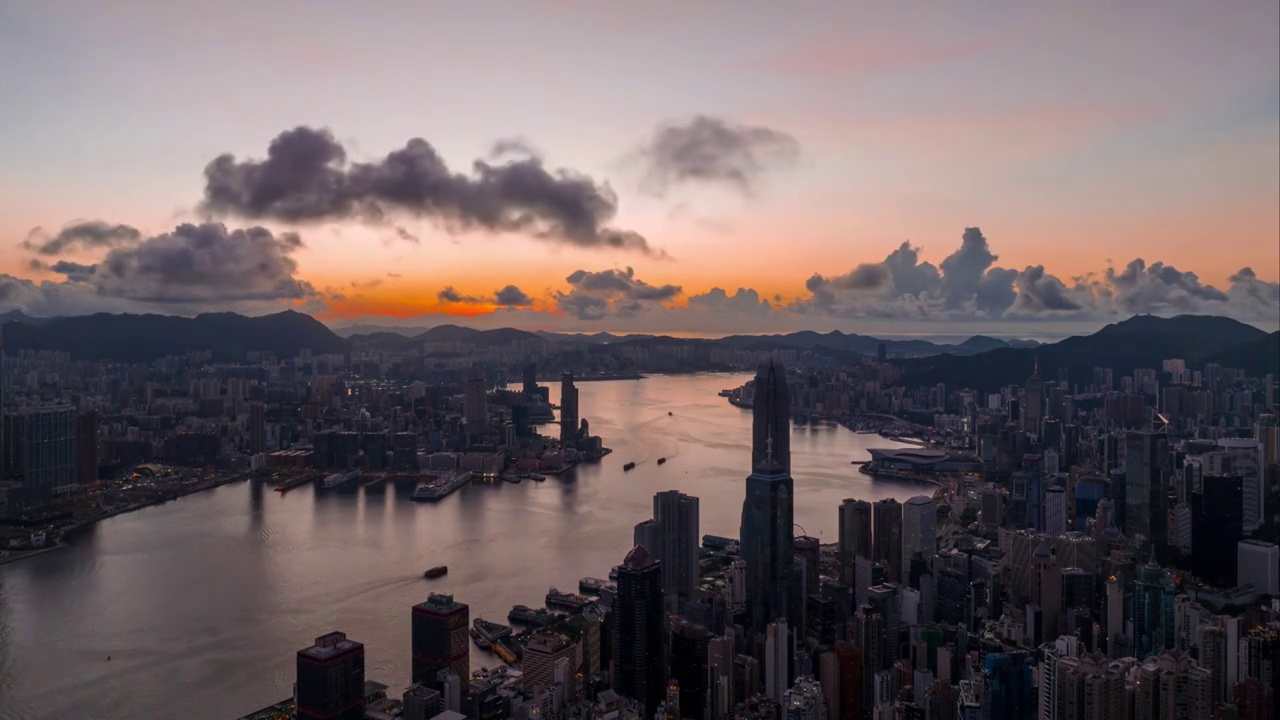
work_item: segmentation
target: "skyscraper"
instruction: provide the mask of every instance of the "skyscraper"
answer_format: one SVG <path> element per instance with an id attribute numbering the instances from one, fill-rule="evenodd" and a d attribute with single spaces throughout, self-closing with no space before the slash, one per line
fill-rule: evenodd
<path id="1" fill-rule="evenodd" d="M 865 500 L 847 499 L 841 503 L 839 518 L 839 556 L 843 574 L 846 568 L 852 568 L 856 557 L 872 558 L 872 519 L 871 503 Z"/>
<path id="2" fill-rule="evenodd" d="M 486 435 L 488 418 L 487 395 L 485 379 L 473 377 L 468 380 L 465 387 L 464 406 L 464 416 L 466 424 L 466 434 L 468 444 L 480 441 Z"/>
<path id="3" fill-rule="evenodd" d="M 1174 647 L 1174 585 L 1161 567 L 1156 564 L 1153 557 L 1151 562 L 1141 567 L 1138 578 L 1133 583 L 1130 615 L 1133 631 L 1133 656 L 1142 659 L 1159 653 L 1163 650 Z"/>
<path id="4" fill-rule="evenodd" d="M 617 594 L 613 601 L 613 634 L 611 646 L 612 656 L 610 675 L 615 692 L 643 703 L 646 717 L 652 717 L 664 695 L 666 683 L 666 618 L 663 608 L 662 565 L 644 546 L 637 546 L 628 553 L 619 569 L 617 581 Z"/>
<path id="5" fill-rule="evenodd" d="M 348 639 L 343 632 L 332 632 L 317 638 L 313 646 L 298 651 L 296 663 L 295 703 L 297 720 L 361 720 L 364 716 L 364 647 L 361 643 Z"/>
<path id="6" fill-rule="evenodd" d="M 781 703 L 790 684 L 791 641 L 789 628 L 785 619 L 779 619 L 769 623 L 767 627 L 765 649 L 765 694 L 775 702 Z"/>
<path id="7" fill-rule="evenodd" d="M 1044 384 L 1038 372 L 1038 360 L 1033 373 L 1027 381 L 1024 390 L 1023 430 L 1034 435 L 1039 435 L 1044 414 L 1043 408 L 1044 396 Z"/>
<path id="8" fill-rule="evenodd" d="M 672 679 L 677 683 L 679 690 L 679 708 L 684 717 L 702 718 L 706 709 L 711 671 L 709 664 L 709 654 L 712 635 L 706 628 L 677 617 L 671 620 L 671 646 L 670 651 Z"/>
<path id="9" fill-rule="evenodd" d="M 1128 431 L 1125 436 L 1124 533 L 1138 547 L 1140 555 L 1144 557 L 1154 550 L 1158 562 L 1167 562 L 1168 501 L 1167 462 L 1167 436 L 1165 432 L 1143 431 Z"/>
<path id="10" fill-rule="evenodd" d="M 655 494 L 653 504 L 653 518 L 658 526 L 658 532 L 661 536 L 661 545 L 654 553 L 663 565 L 663 588 L 668 597 L 676 597 L 681 605 L 689 601 L 698 585 L 700 544 L 699 523 L 699 498 L 672 490 Z"/>
<path id="11" fill-rule="evenodd" d="M 266 451 L 265 405 L 261 402 L 251 402 L 248 407 L 248 420 L 247 425 L 248 445 L 250 453 L 260 453 Z"/>
<path id="12" fill-rule="evenodd" d="M 25 508 L 34 508 L 48 504 L 53 496 L 73 492 L 77 486 L 77 452 L 76 412 L 72 407 L 61 405 L 26 409 L 20 414 L 10 416 L 7 440 L 10 456 L 8 462 L 21 483 L 19 504 Z"/>
<path id="13" fill-rule="evenodd" d="M 767 447 L 766 455 L 747 479 L 742 515 L 740 541 L 746 576 L 746 601 L 751 632 L 762 633 L 770 621 L 790 618 L 790 598 L 794 560 L 793 537 L 793 481 L 784 466 L 774 460 Z M 755 421 L 762 421 L 758 413 Z"/>
<path id="14" fill-rule="evenodd" d="M 916 552 L 921 552 L 926 559 L 930 559 L 937 551 L 936 529 L 937 515 L 937 504 L 928 496 L 915 496 L 906 501 L 902 508 L 902 578 L 907 578 L 911 559 Z"/>
<path id="15" fill-rule="evenodd" d="M 528 396 L 537 394 L 538 390 L 537 375 L 537 366 L 533 363 L 526 363 L 522 369 L 522 391 L 524 395 Z"/>
<path id="16" fill-rule="evenodd" d="M 562 446 L 566 448 L 575 446 L 578 432 L 579 418 L 579 399 L 578 390 L 574 384 L 573 376 L 571 372 L 562 373 L 561 384 L 560 411 L 560 438 Z"/>
<path id="17" fill-rule="evenodd" d="M 884 567 L 887 577 L 892 581 L 899 581 L 902 576 L 903 561 L 902 534 L 902 506 L 896 499 L 884 499 L 874 504 L 873 509 L 874 538 L 873 559 Z"/>
<path id="18" fill-rule="evenodd" d="M 771 454 L 775 464 L 780 465 L 784 473 L 789 475 L 791 467 L 790 446 L 790 397 L 785 368 L 781 364 L 772 361 L 759 367 L 754 383 L 752 465 L 753 472 Z"/>
<path id="19" fill-rule="evenodd" d="M 412 682 L 419 683 L 438 689 L 438 675 L 441 670 L 451 670 L 460 678 L 469 678 L 469 606 L 454 600 L 453 596 L 431 593 L 426 601 L 413 606 L 411 614 L 412 654 Z"/>

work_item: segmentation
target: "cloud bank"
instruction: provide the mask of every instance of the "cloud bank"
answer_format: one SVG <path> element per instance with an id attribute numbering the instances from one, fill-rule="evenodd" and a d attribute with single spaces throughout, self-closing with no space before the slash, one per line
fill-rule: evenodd
<path id="1" fill-rule="evenodd" d="M 421 138 L 410 139 L 404 147 L 372 162 L 349 162 L 346 150 L 327 129 L 300 127 L 280 133 L 269 145 L 265 159 L 240 159 L 230 154 L 220 155 L 206 166 L 202 210 L 214 216 L 301 223 L 344 221 L 383 223 L 396 216 L 428 218 L 452 233 L 479 231 L 528 234 L 538 239 L 585 248 L 607 248 L 657 254 L 641 234 L 608 226 L 618 211 L 617 198 L 607 183 L 598 183 L 586 175 L 567 169 L 550 170 L 525 141 L 499 140 L 489 160 L 475 159 L 469 175 L 450 170 L 432 145 Z"/>

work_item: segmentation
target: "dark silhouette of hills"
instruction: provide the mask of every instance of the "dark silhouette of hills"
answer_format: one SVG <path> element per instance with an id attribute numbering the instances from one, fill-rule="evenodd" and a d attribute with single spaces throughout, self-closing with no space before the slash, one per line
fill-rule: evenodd
<path id="1" fill-rule="evenodd" d="M 1215 363 L 1228 367 L 1243 369 L 1247 375 L 1258 377 L 1264 376 L 1269 373 L 1280 377 L 1280 330 L 1256 339 L 1226 349 L 1207 358 L 1205 363 Z"/>
<path id="2" fill-rule="evenodd" d="M 1073 337 L 1035 348 L 1000 348 L 965 357 L 945 354 L 901 362 L 904 373 L 902 382 L 907 385 L 945 383 L 951 386 L 990 391 L 1009 384 L 1021 384 L 1031 375 L 1037 363 L 1041 377 L 1048 381 L 1056 379 L 1060 368 L 1066 368 L 1070 383 L 1083 385 L 1091 381 L 1093 367 L 1108 367 L 1120 374 L 1129 373 L 1135 368 L 1159 368 L 1163 359 L 1181 358 L 1197 368 L 1221 354 L 1232 362 L 1217 361 L 1232 367 L 1242 367 L 1243 360 L 1265 349 L 1261 344 L 1269 335 L 1258 328 L 1224 317 L 1183 315 L 1171 318 L 1143 315 L 1109 325 L 1091 335 Z"/>
<path id="3" fill-rule="evenodd" d="M 336 335 L 323 324 L 308 315 L 292 311 L 259 317 L 248 317 L 232 313 L 208 313 L 191 318 L 159 315 L 103 314 L 48 319 L 38 325 L 25 322 L 9 322 L 4 327 L 6 350 L 10 352 L 23 349 L 67 352 L 75 359 L 89 359 L 143 362 L 167 356 L 210 350 L 216 359 L 242 359 L 248 351 L 270 351 L 281 357 L 292 357 L 305 347 L 315 353 L 335 353 L 348 351 L 349 343 Z"/>

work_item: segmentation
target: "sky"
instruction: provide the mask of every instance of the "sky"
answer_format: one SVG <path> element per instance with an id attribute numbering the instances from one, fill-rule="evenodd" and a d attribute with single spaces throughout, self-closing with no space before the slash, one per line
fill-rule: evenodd
<path id="1" fill-rule="evenodd" d="M 104 312 L 307 311 L 331 325 L 430 326 L 448 322 L 485 327 L 707 335 L 808 329 L 902 335 L 975 333 L 1050 336 L 1090 330 L 1136 313 L 1227 315 L 1271 330 L 1280 325 L 1280 11 L 1274 1 L 859 3 L 689 0 L 624 3 L 556 0 L 444 2 L 311 0 L 256 2 L 0 0 L 0 194 L 0 310 L 47 316 Z"/>

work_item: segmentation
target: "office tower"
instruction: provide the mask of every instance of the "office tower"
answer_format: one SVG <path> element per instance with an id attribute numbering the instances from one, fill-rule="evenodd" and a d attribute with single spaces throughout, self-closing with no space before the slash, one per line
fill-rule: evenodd
<path id="1" fill-rule="evenodd" d="M 699 525 L 699 498 L 672 490 L 655 494 L 653 502 L 653 518 L 658 527 L 661 542 L 658 548 L 648 548 L 661 562 L 663 569 L 663 588 L 668 597 L 676 597 L 681 605 L 689 601 L 699 583 L 700 536 Z"/>
<path id="2" fill-rule="evenodd" d="M 874 503 L 873 510 L 874 538 L 873 543 L 874 560 L 882 565 L 889 580 L 896 582 L 901 580 L 903 564 L 903 549 L 902 506 L 896 499 L 885 499 Z"/>
<path id="3" fill-rule="evenodd" d="M 247 424 L 248 446 L 250 453 L 261 453 L 266 451 L 266 436 L 265 407 L 262 402 L 250 402 L 248 408 L 248 420 Z"/>
<path id="4" fill-rule="evenodd" d="M 1025 652 L 991 653 L 985 657 L 983 669 L 983 720 L 1034 720 L 1036 713 L 1036 704 L 1032 680 L 1032 669 Z"/>
<path id="5" fill-rule="evenodd" d="M 574 384 L 573 376 L 571 372 L 562 373 L 561 384 L 560 411 L 560 440 L 563 448 L 570 448 L 576 445 L 579 427 L 579 395 L 578 390 Z"/>
<path id="6" fill-rule="evenodd" d="M 900 658 L 900 598 L 897 585 L 887 583 L 869 588 L 867 606 L 882 619 L 879 639 L 880 646 L 878 656 L 881 662 L 873 669 L 877 671 L 890 669 Z"/>
<path id="7" fill-rule="evenodd" d="M 683 717 L 703 718 L 707 705 L 711 669 L 709 665 L 710 646 L 713 636 L 705 627 L 677 617 L 671 620 L 670 650 L 671 676 L 679 688 L 679 707 Z"/>
<path id="8" fill-rule="evenodd" d="M 488 414 L 486 381 L 482 378 L 469 378 L 465 385 L 464 408 L 464 417 L 466 425 L 466 433 L 468 444 L 480 442 L 487 432 Z"/>
<path id="9" fill-rule="evenodd" d="M 1004 498 L 1000 487 L 990 486 L 983 490 L 981 498 L 981 521 L 986 530 L 993 531 L 1004 524 Z"/>
<path id="10" fill-rule="evenodd" d="M 440 691 L 418 684 L 414 684 L 404 691 L 402 698 L 403 707 L 402 716 L 403 720 L 430 720 L 443 711 L 443 699 Z"/>
<path id="11" fill-rule="evenodd" d="M 834 643 L 832 652 L 837 660 L 835 683 L 838 690 L 836 703 L 827 708 L 829 718 L 853 718 L 858 716 L 862 706 L 862 688 L 863 664 L 861 651 L 856 641 L 842 640 Z M 824 670 L 824 684 L 826 681 L 826 674 Z"/>
<path id="12" fill-rule="evenodd" d="M 1201 492 L 1192 494 L 1192 568 L 1194 573 L 1208 583 L 1216 587 L 1231 588 L 1236 586 L 1236 564 L 1228 560 L 1236 554 L 1237 545 L 1243 537 L 1241 506 L 1243 480 L 1239 475 L 1227 476 L 1206 475 L 1201 480 Z"/>
<path id="13" fill-rule="evenodd" d="M 871 558 L 873 550 L 872 535 L 872 518 L 871 503 L 865 500 L 847 499 L 841 503 L 839 514 L 839 558 L 843 574 L 853 566 L 855 557 Z"/>
<path id="14" fill-rule="evenodd" d="M 787 621 L 783 618 L 770 622 L 767 627 L 765 646 L 765 694 L 775 702 L 782 703 L 786 692 L 790 685 L 791 639 Z"/>
<path id="15" fill-rule="evenodd" d="M 417 434 L 409 432 L 401 432 L 393 434 L 392 441 L 392 470 L 405 472 L 418 470 L 417 449 Z"/>
<path id="16" fill-rule="evenodd" d="M 1141 567 L 1138 578 L 1133 582 L 1130 615 L 1133 632 L 1133 655 L 1141 660 L 1174 647 L 1174 586 L 1171 579 L 1159 565 L 1155 564 L 1153 555 L 1152 561 Z"/>
<path id="17" fill-rule="evenodd" d="M 854 563 L 853 593 L 855 607 L 860 607 L 866 603 L 870 588 L 883 583 L 887 581 L 887 575 L 883 566 L 869 558 L 857 557 Z"/>
<path id="18" fill-rule="evenodd" d="M 1137 546 L 1140 558 L 1154 551 L 1156 559 L 1161 563 L 1167 562 L 1168 495 L 1167 468 L 1167 436 L 1165 432 L 1141 431 L 1130 431 L 1125 434 L 1124 531 L 1126 537 Z"/>
<path id="19" fill-rule="evenodd" d="M 1065 487 L 1059 485 L 1048 488 L 1045 492 L 1045 500 L 1044 505 L 1045 521 L 1044 525 L 1045 533 L 1052 537 L 1063 535 L 1067 529 L 1067 496 Z"/>
<path id="20" fill-rule="evenodd" d="M 660 559 L 663 554 L 663 549 L 664 540 L 661 527 L 656 520 L 650 519 L 636 524 L 633 530 L 633 547 L 642 546 L 656 558 Z"/>
<path id="21" fill-rule="evenodd" d="M 295 702 L 297 720 L 362 720 L 364 716 L 364 647 L 361 643 L 348 639 L 343 632 L 332 632 L 317 638 L 313 646 L 297 651 L 296 667 Z"/>
<path id="22" fill-rule="evenodd" d="M 1195 664 L 1185 652 L 1178 650 L 1167 650 L 1144 660 L 1136 669 L 1133 696 L 1134 717 L 1146 720 L 1181 720 L 1189 718 L 1209 718 L 1212 709 L 1211 698 L 1212 673 L 1207 669 Z"/>
<path id="23" fill-rule="evenodd" d="M 1262 443 L 1255 439 L 1220 438 L 1214 450 L 1202 456 L 1205 475 L 1239 475 L 1242 479 L 1242 499 L 1241 508 L 1243 531 L 1247 535 L 1255 532 L 1262 523 L 1266 513 L 1266 497 L 1263 459 L 1266 451 Z"/>
<path id="24" fill-rule="evenodd" d="M 819 593 L 820 583 L 820 566 L 821 552 L 819 539 L 808 536 L 801 536 L 793 538 L 793 548 L 796 557 L 800 559 L 803 570 L 803 583 L 797 582 L 796 584 L 803 593 L 803 601 L 807 603 L 808 597 Z"/>
<path id="25" fill-rule="evenodd" d="M 710 640 L 708 646 L 708 658 L 707 662 L 709 687 L 705 709 L 707 718 L 717 719 L 731 716 L 733 709 L 737 702 L 734 684 L 735 674 L 735 655 L 732 637 L 720 636 Z"/>
<path id="26" fill-rule="evenodd" d="M 99 452 L 99 416 L 96 410 L 88 410 L 77 415 L 76 422 L 76 474 L 78 486 L 83 487 L 95 484 L 98 480 Z"/>
<path id="27" fill-rule="evenodd" d="M 783 473 L 789 475 L 791 467 L 790 444 L 790 396 L 785 367 L 772 361 L 759 367 L 754 384 L 752 466 L 753 473 L 770 455 L 774 463 L 780 465 Z"/>
<path id="28" fill-rule="evenodd" d="M 928 496 L 915 496 L 906 501 L 902 508 L 902 547 L 901 551 L 903 564 L 901 578 L 905 579 L 909 576 L 910 560 L 916 552 L 922 553 L 926 559 L 931 559 L 937 551 L 936 529 L 937 515 L 937 504 Z"/>
<path id="29" fill-rule="evenodd" d="M 573 667 L 576 645 L 569 637 L 561 633 L 543 630 L 536 632 L 529 638 L 522 661 L 523 677 L 523 689 L 535 696 L 540 692 L 545 691 L 559 684 L 561 692 L 567 703 L 576 701 L 580 694 L 578 686 L 573 680 L 570 673 L 560 673 L 561 677 L 557 677 L 557 667 Z"/>
<path id="30" fill-rule="evenodd" d="M 69 406 L 61 405 L 27 409 L 8 418 L 7 437 L 10 467 L 21 485 L 17 494 L 19 506 L 23 509 L 31 509 L 48 505 L 54 496 L 70 493 L 76 489 L 77 469 L 76 454 L 77 446 L 75 410 Z"/>
<path id="31" fill-rule="evenodd" d="M 1041 431 L 1041 426 L 1044 416 L 1044 384 L 1038 373 L 1038 360 L 1031 376 L 1027 381 L 1024 390 L 1023 431 L 1038 436 Z"/>
<path id="32" fill-rule="evenodd" d="M 751 633 L 762 633 L 769 622 L 781 618 L 792 619 L 790 603 L 794 559 L 793 540 L 793 481 L 786 469 L 772 454 L 773 438 L 766 438 L 764 456 L 747 480 L 741 520 L 740 542 L 746 575 L 746 601 Z M 756 405 L 756 430 L 768 431 L 772 416 L 760 416 L 761 405 Z"/>
<path id="33" fill-rule="evenodd" d="M 1239 542 L 1237 546 L 1237 581 L 1239 585 L 1253 585 L 1259 593 L 1272 596 L 1280 596 L 1280 546 L 1260 540 L 1248 539 Z"/>
<path id="34" fill-rule="evenodd" d="M 431 593 L 426 601 L 413 606 L 411 614 L 412 668 L 412 682 L 439 689 L 438 677 L 441 670 L 451 670 L 460 678 L 469 678 L 469 606 L 454 600 L 453 596 Z"/>
<path id="35" fill-rule="evenodd" d="M 667 677 L 666 666 L 666 632 L 661 564 L 644 546 L 636 546 L 628 554 L 619 568 L 616 595 L 613 601 L 613 635 L 611 644 L 612 658 L 610 674 L 614 690 L 621 695 L 641 702 L 645 708 L 645 717 L 652 717 L 664 694 Z"/>
<path id="36" fill-rule="evenodd" d="M 1228 654 L 1227 649 L 1227 633 L 1221 626 L 1208 624 L 1199 626 L 1196 630 L 1196 646 L 1198 650 L 1197 664 L 1211 672 L 1210 699 L 1213 706 L 1225 701 L 1228 696 L 1227 677 Z"/>
<path id="37" fill-rule="evenodd" d="M 522 369 L 522 393 L 526 396 L 534 395 L 538 393 L 537 372 L 537 366 L 533 363 L 525 363 Z"/>

